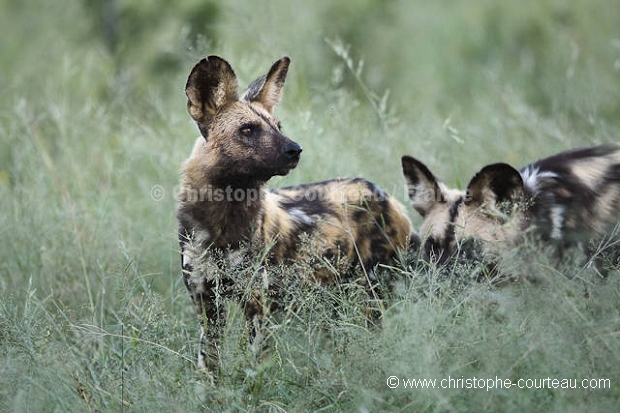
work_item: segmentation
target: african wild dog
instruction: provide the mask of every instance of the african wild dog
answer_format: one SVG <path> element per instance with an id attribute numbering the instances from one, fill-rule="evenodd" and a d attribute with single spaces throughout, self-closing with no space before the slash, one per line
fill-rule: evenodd
<path id="1" fill-rule="evenodd" d="M 425 240 L 423 248 L 426 257 L 441 264 L 454 252 L 460 241 L 471 240 L 482 241 L 485 250 L 496 253 L 503 247 L 515 245 L 527 233 L 532 232 L 539 238 L 554 245 L 560 258 L 564 248 L 573 245 L 583 247 L 583 243 L 612 229 L 620 217 L 620 144 L 607 144 L 600 146 L 571 150 L 538 161 L 525 167 L 518 171 L 506 163 L 498 163 L 486 166 L 479 171 L 469 183 L 466 191 L 449 189 L 429 171 L 426 166 L 414 158 L 405 155 L 402 159 L 402 165 L 412 205 L 423 218 L 419 235 Z"/>
<path id="2" fill-rule="evenodd" d="M 201 343 L 199 366 L 213 368 L 218 355 L 219 335 L 216 326 L 221 320 L 217 297 L 227 295 L 235 281 L 220 268 L 209 263 L 215 256 L 230 261 L 238 260 L 240 255 L 268 249 L 266 263 L 291 263 L 300 258 L 300 243 L 312 235 L 320 254 L 336 262 L 359 263 L 369 275 L 374 265 L 391 260 L 398 250 L 405 250 L 411 237 L 415 237 L 402 205 L 385 194 L 379 187 L 361 178 L 334 180 L 274 190 L 267 189 L 266 183 L 274 175 L 285 175 L 298 164 L 302 148 L 283 134 L 273 112 L 280 99 L 290 61 L 287 56 L 275 62 L 267 74 L 252 82 L 239 98 L 236 74 L 226 61 L 216 56 L 209 56 L 198 63 L 190 73 L 186 86 L 189 113 L 203 135 L 197 139 L 190 157 L 184 162 L 177 214 L 184 279 L 201 321 Z M 255 324 L 262 318 L 264 301 L 258 291 L 241 299 L 248 320 Z M 334 282 L 333 272 L 319 267 L 315 275 L 319 281 Z M 209 342 L 208 349 L 203 345 L 206 338 Z M 266 283 L 272 282 L 265 276 Z"/>

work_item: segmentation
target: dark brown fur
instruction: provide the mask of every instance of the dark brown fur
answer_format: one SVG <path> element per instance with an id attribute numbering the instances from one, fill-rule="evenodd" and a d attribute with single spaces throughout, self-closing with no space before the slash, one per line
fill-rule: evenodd
<path id="1" fill-rule="evenodd" d="M 236 76 L 227 62 L 216 56 L 211 56 L 197 63 L 187 81 L 188 110 L 203 135 L 197 139 L 190 157 L 184 163 L 178 209 L 179 235 L 182 250 L 184 279 L 204 328 L 210 347 L 207 354 L 201 353 L 199 363 L 203 368 L 208 361 L 211 368 L 217 356 L 218 336 L 216 325 L 221 316 L 217 298 L 234 289 L 235 280 L 223 273 L 215 258 L 229 264 L 268 249 L 266 263 L 291 263 L 308 258 L 308 253 L 300 244 L 309 238 L 317 252 L 338 264 L 336 270 L 345 270 L 358 262 L 368 275 L 376 264 L 390 261 L 399 250 L 405 250 L 412 235 L 411 225 L 400 204 L 388 196 L 377 186 L 361 178 L 334 180 L 274 190 L 267 189 L 266 183 L 273 175 L 284 175 L 297 165 L 302 148 L 283 134 L 272 110 L 279 101 L 289 65 L 289 59 L 285 57 L 276 62 L 267 74 L 253 82 L 242 96 L 238 98 Z M 263 291 L 252 292 L 242 298 L 248 318 L 256 324 L 261 321 L 264 305 L 263 294 L 273 288 L 265 275 Z M 334 270 L 324 267 L 316 270 L 313 278 L 326 283 L 335 281 Z"/>

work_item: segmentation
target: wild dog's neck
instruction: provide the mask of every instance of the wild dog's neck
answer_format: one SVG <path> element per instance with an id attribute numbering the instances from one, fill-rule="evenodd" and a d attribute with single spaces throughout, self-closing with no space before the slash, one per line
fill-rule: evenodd
<path id="1" fill-rule="evenodd" d="M 183 165 L 182 187 L 179 196 L 179 218 L 181 225 L 191 232 L 195 233 L 197 238 L 206 243 L 220 248 L 237 247 L 241 241 L 250 239 L 253 230 L 260 225 L 266 188 L 266 180 L 248 176 L 232 175 L 231 169 L 223 164 L 215 152 L 209 149 L 204 138 L 198 138 L 190 156 Z"/>
<path id="2" fill-rule="evenodd" d="M 239 178 L 240 179 L 211 180 L 207 188 L 207 195 L 204 200 L 201 208 L 208 212 L 202 225 L 207 225 L 209 232 L 213 237 L 212 241 L 215 246 L 223 248 L 228 247 L 237 248 L 240 242 L 249 241 L 253 232 L 259 224 L 263 209 L 264 194 L 266 186 L 264 182 Z"/>
<path id="3" fill-rule="evenodd" d="M 207 176 L 206 180 L 210 186 L 226 191 L 226 190 L 231 191 L 258 191 L 264 188 L 266 185 L 265 181 L 243 176 L 227 176 L 225 173 L 224 176 L 218 176 L 211 174 Z"/>

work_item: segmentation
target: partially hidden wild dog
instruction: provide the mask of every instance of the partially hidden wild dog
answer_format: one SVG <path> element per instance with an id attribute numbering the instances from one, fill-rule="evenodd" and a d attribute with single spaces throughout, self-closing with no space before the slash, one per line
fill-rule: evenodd
<path id="1" fill-rule="evenodd" d="M 496 163 L 484 167 L 472 178 L 465 190 L 450 189 L 421 162 L 409 156 L 402 156 L 402 168 L 408 188 L 409 197 L 414 208 L 424 219 L 419 233 L 423 241 L 422 251 L 427 258 L 441 265 L 462 245 L 466 245 L 472 240 L 481 245 L 483 250 L 495 254 L 506 248 L 514 247 L 528 234 L 532 234 L 535 239 L 551 245 L 559 260 L 567 247 L 578 246 L 588 254 L 588 242 L 597 239 L 614 229 L 620 217 L 620 144 L 605 144 L 598 146 L 571 150 L 537 161 L 518 170 L 505 163 Z"/>
<path id="2" fill-rule="evenodd" d="M 286 56 L 274 63 L 267 74 L 252 82 L 244 93 L 239 96 L 237 78 L 229 63 L 217 56 L 209 56 L 195 65 L 187 79 L 186 90 L 188 111 L 202 135 L 196 141 L 190 156 L 183 164 L 177 212 L 183 276 L 201 323 L 199 367 L 213 369 L 217 364 L 222 316 L 219 300 L 245 288 L 233 285 L 240 282 L 227 274 L 221 263 L 239 260 L 242 255 L 266 253 L 264 261 L 268 272 L 269 264 L 294 262 L 303 258 L 303 241 L 311 238 L 319 254 L 339 269 L 357 266 L 372 278 L 372 270 L 377 264 L 389 262 L 416 237 L 402 206 L 374 184 L 361 178 L 339 179 L 279 189 L 269 189 L 266 184 L 274 175 L 285 175 L 298 164 L 303 147 L 283 134 L 279 121 L 274 117 L 274 107 L 279 103 L 290 61 Z M 250 324 L 255 330 L 264 314 L 265 291 L 252 291 L 235 297 L 241 301 Z M 317 270 L 313 277 L 319 281 L 328 283 L 338 280 L 328 265 Z M 264 274 L 264 290 L 275 290 L 274 281 Z"/>

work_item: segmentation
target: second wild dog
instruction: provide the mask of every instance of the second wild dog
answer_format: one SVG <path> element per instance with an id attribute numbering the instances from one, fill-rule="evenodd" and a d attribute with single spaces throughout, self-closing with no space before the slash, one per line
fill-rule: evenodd
<path id="1" fill-rule="evenodd" d="M 334 263 L 347 263 L 342 268 L 358 265 L 372 278 L 372 269 L 376 264 L 389 262 L 416 237 L 401 204 L 387 195 L 376 185 L 362 178 L 339 179 L 273 190 L 265 185 L 274 175 L 285 175 L 298 164 L 302 147 L 283 134 L 279 121 L 274 117 L 274 108 L 280 100 L 290 61 L 286 56 L 275 62 L 267 74 L 252 82 L 244 93 L 239 97 L 237 79 L 230 65 L 220 57 L 209 56 L 198 63 L 190 73 L 186 86 L 189 112 L 201 133 L 183 166 L 177 213 L 184 279 L 201 322 L 201 343 L 199 366 L 213 368 L 218 358 L 219 330 L 216 326 L 221 318 L 217 296 L 224 295 L 234 280 L 210 263 L 216 255 L 232 261 L 240 255 L 268 250 L 266 263 L 290 263 L 302 258 L 302 241 L 310 237 L 314 240 L 319 254 Z M 241 298 L 248 320 L 257 325 L 264 314 L 261 291 Z M 334 281 L 333 271 L 318 267 L 315 278 L 328 283 Z"/>
<path id="2" fill-rule="evenodd" d="M 423 163 L 409 156 L 402 157 L 402 168 L 408 187 L 409 196 L 414 208 L 423 218 L 419 235 L 424 239 L 423 250 L 426 257 L 441 264 L 455 251 L 459 242 L 470 239 L 482 242 L 487 251 L 496 252 L 521 240 L 526 231 L 535 233 L 539 239 L 553 244 L 560 255 L 565 247 L 576 245 L 583 248 L 585 243 L 608 232 L 617 224 L 620 217 L 620 144 L 607 144 L 598 146 L 571 150 L 537 161 L 518 170 L 503 162 L 485 166 L 473 177 L 465 190 L 450 189 L 441 181 L 435 177 Z"/>

